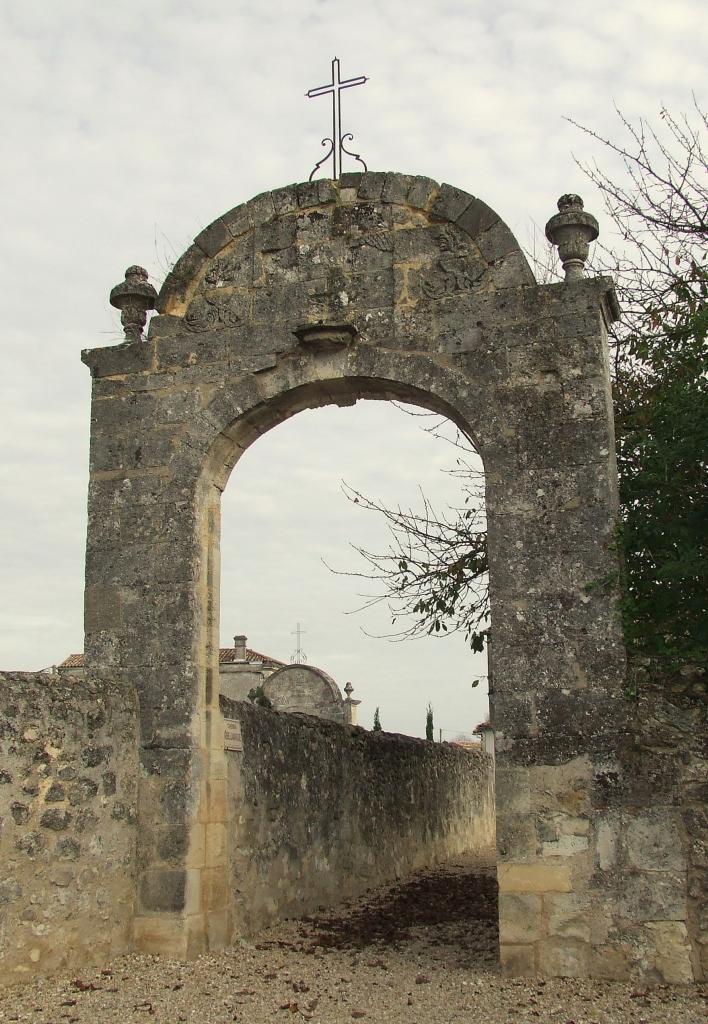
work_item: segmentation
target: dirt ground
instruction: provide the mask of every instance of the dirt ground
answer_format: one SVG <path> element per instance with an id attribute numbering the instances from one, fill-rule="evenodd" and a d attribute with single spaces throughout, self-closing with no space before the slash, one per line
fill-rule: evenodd
<path id="1" fill-rule="evenodd" d="M 631 984 L 528 979 L 504 980 L 499 976 L 496 920 L 497 894 L 493 868 L 456 864 L 374 892 L 363 899 L 300 921 L 286 922 L 228 950 L 187 964 L 148 956 L 130 955 L 117 959 L 106 968 L 33 983 L 0 992 L 0 1021 L 31 1021 L 35 1024 L 89 1024 L 147 1022 L 151 1024 L 253 1024 L 307 1020 L 319 1024 L 338 1024 L 355 1020 L 412 1024 L 445 1024 L 462 1021 L 484 1024 L 670 1024 L 703 1024 L 707 1020 L 705 987 L 639 988 Z"/>

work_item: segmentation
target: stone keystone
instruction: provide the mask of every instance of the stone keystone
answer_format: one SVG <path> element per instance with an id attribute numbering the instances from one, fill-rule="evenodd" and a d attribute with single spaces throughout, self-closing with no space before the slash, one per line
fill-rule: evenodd
<path id="1" fill-rule="evenodd" d="M 293 332 L 301 343 L 306 347 L 315 350 L 327 351 L 346 347 L 351 343 L 358 333 L 356 327 L 351 323 L 339 324 L 320 324 L 306 324 L 296 327 Z"/>
<path id="2" fill-rule="evenodd" d="M 566 281 L 582 278 L 584 274 L 584 268 L 589 252 L 589 243 L 597 238 L 599 233 L 598 222 L 594 216 L 584 211 L 582 198 L 572 193 L 560 197 L 557 204 L 559 212 L 548 221 L 545 230 L 546 237 L 552 244 L 557 246 L 565 274 Z"/>

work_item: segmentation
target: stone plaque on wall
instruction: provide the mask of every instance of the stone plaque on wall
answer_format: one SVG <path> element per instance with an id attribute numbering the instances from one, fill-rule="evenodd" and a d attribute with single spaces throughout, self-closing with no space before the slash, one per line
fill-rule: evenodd
<path id="1" fill-rule="evenodd" d="M 243 746 L 241 730 L 241 725 L 239 721 L 226 719 L 224 723 L 224 746 L 225 750 L 238 751 L 243 751 Z"/>

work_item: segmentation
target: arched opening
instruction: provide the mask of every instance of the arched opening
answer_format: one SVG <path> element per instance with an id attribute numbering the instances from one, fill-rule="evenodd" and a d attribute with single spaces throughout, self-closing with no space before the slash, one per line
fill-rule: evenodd
<path id="1" fill-rule="evenodd" d="M 313 842 L 306 828 L 298 842 L 304 849 L 293 849 L 289 823 L 280 822 L 282 799 L 270 810 L 270 821 L 265 830 L 260 812 L 254 817 L 242 802 L 236 806 L 232 794 L 228 796 L 230 811 L 269 853 L 261 859 L 262 872 L 276 872 L 277 884 L 269 883 L 270 897 L 262 899 L 258 877 L 254 877 L 251 868 L 258 851 L 247 845 L 254 840 L 234 835 L 239 830 L 227 822 L 229 840 L 239 852 L 230 861 L 230 885 L 240 893 L 250 891 L 250 903 L 241 897 L 235 902 L 236 928 L 271 923 L 274 916 L 305 913 L 314 906 L 337 900 L 398 874 L 444 861 L 447 854 L 478 853 L 488 862 L 493 850 L 493 780 L 489 762 L 480 757 L 470 769 L 470 779 L 455 778 L 445 793 L 441 781 L 436 796 L 441 808 L 421 830 L 412 806 L 391 806 L 392 830 L 398 850 L 392 860 L 387 852 L 377 854 L 377 844 L 369 836 L 357 853 L 357 845 L 349 840 L 344 862 L 333 838 L 329 821 L 320 823 L 328 838 L 325 847 L 317 847 L 318 837 Z M 350 406 L 362 399 L 372 398 L 380 409 L 382 399 L 415 402 L 416 407 L 432 408 L 438 415 L 451 412 L 448 403 L 431 393 L 422 395 L 419 390 L 395 379 L 349 378 L 330 378 L 323 389 L 321 381 L 301 384 L 263 403 L 260 408 L 233 421 L 219 435 L 201 480 L 208 529 L 201 534 L 206 549 L 202 560 L 207 569 L 202 590 L 205 654 L 205 720 L 214 717 L 210 732 L 220 737 L 222 728 L 218 707 L 219 696 L 226 689 L 235 694 L 233 674 L 224 671 L 219 664 L 225 652 L 219 637 L 219 584 L 223 570 L 220 547 L 223 514 L 221 495 L 231 469 L 236 468 L 231 485 L 238 487 L 238 462 L 251 449 L 256 465 L 258 446 L 266 443 L 265 434 L 271 430 L 273 437 L 294 414 L 312 406 Z M 438 720 L 438 728 L 449 730 L 445 738 L 451 740 L 466 732 L 470 741 L 476 724 L 472 703 L 463 711 L 466 677 L 468 700 L 472 695 L 471 682 L 476 675 L 468 651 L 458 650 L 460 667 L 467 660 L 467 667 L 459 669 L 461 697 L 453 715 Z M 419 750 L 399 756 L 398 770 L 410 789 L 430 800 L 436 787 L 427 785 L 441 771 L 415 763 L 422 756 Z M 280 774 L 270 772 L 270 791 L 257 793 L 251 783 L 251 803 L 256 807 L 285 784 L 290 757 L 280 761 Z M 231 793 L 244 790 L 243 773 L 234 771 L 234 757 L 245 757 L 242 749 L 231 755 L 227 739 L 226 775 Z M 227 717 L 227 735 L 237 717 L 244 728 L 253 730 L 253 724 L 243 723 L 243 713 L 230 706 L 227 710 L 222 696 L 221 709 Z M 427 685 L 425 677 L 435 672 L 435 658 L 430 659 L 430 668 L 421 670 L 423 658 L 418 654 L 418 687 Z M 435 689 L 427 689 L 427 699 L 420 699 L 420 726 L 425 725 L 426 703 L 436 701 Z M 446 750 L 447 761 L 460 754 L 455 771 L 464 774 L 462 762 L 467 753 L 460 748 Z M 311 809 L 299 807 L 298 826 L 306 826 Z M 459 786 L 468 794 L 480 791 L 479 799 L 469 798 L 463 809 Z M 270 735 L 267 742 L 288 745 L 288 735 Z M 268 775 L 268 766 L 263 762 L 262 737 L 258 775 Z M 340 461 L 329 457 L 328 473 L 340 471 Z M 457 425 L 469 436 L 470 430 L 457 413 Z M 420 735 L 422 730 L 389 727 L 393 732 L 404 731 Z M 319 786 L 328 773 L 321 770 L 313 784 Z M 421 838 L 413 843 L 410 834 L 419 828 Z M 360 409 L 347 409 L 352 423 Z M 242 535 L 235 546 L 242 551 L 246 538 Z M 393 799 L 393 789 L 389 786 L 383 800 Z M 247 602 L 248 585 L 242 588 L 242 601 Z M 238 859 L 238 869 L 246 876 L 240 879 L 233 866 Z M 312 870 L 311 856 L 317 858 L 318 870 Z M 241 855 L 244 846 L 252 850 L 248 858 Z M 388 691 L 390 701 L 394 699 L 395 684 Z M 476 678 L 487 675 L 478 665 Z M 326 787 L 320 802 L 328 804 Z M 292 896 L 291 884 L 297 887 L 297 897 Z M 282 900 L 272 893 L 285 891 Z M 260 902 L 260 914 L 251 907 Z M 276 761 L 281 752 L 271 751 Z M 259 569 L 251 562 L 251 573 Z M 319 408 L 315 416 L 322 416 L 324 411 Z M 356 816 L 350 805 L 347 814 Z M 341 777 L 335 788 L 342 789 Z M 292 758 L 297 745 L 290 747 Z M 280 840 L 281 850 L 273 850 Z M 364 772 L 360 788 L 364 789 Z M 325 671 L 331 666 L 320 664 Z M 297 594 L 297 585 L 290 588 Z"/>
<path id="2" fill-rule="evenodd" d="M 320 560 L 348 558 L 347 535 L 360 529 L 361 513 L 339 492 L 339 475 L 365 486 L 382 486 L 381 474 L 361 475 L 370 459 L 355 450 L 357 434 L 380 431 L 374 462 L 390 467 L 385 496 L 416 502 L 418 484 L 455 504 L 460 485 L 442 472 L 450 456 L 440 440 L 423 433 L 418 419 L 388 402 L 360 400 L 355 407 L 329 407 L 297 414 L 258 437 L 239 460 L 221 499 L 221 584 L 233 578 L 228 599 L 240 611 L 221 626 L 220 693 L 244 699 L 259 678 L 263 694 L 277 709 L 345 723 L 344 683 L 354 682 L 354 697 L 364 701 L 360 723 L 371 729 L 376 707 L 380 709 L 384 732 L 425 737 L 427 704 L 435 708 L 435 746 L 444 739 L 447 761 L 457 755 L 457 776 L 447 775 L 439 786 L 434 753 L 429 751 L 427 764 L 420 764 L 420 744 L 392 740 L 390 746 L 402 747 L 397 769 L 426 801 L 439 789 L 440 819 L 425 822 L 397 791 L 396 776 L 387 780 L 362 763 L 365 736 L 359 738 L 359 750 L 339 750 L 349 761 L 339 771 L 335 786 L 326 765 L 317 765 L 324 737 L 312 718 L 307 728 L 296 722 L 250 740 L 259 744 L 258 774 L 269 782 L 256 787 L 249 767 L 240 774 L 234 762 L 248 757 L 248 752 L 227 753 L 232 821 L 228 832 L 235 849 L 230 860 L 230 883 L 235 893 L 236 928 L 251 930 L 282 917 L 301 916 L 418 869 L 436 869 L 452 860 L 458 866 L 449 883 L 461 887 L 460 871 L 470 878 L 470 888 L 488 884 L 489 864 L 495 862 L 491 765 L 478 746 L 471 751 L 460 743 L 475 744 L 474 727 L 487 717 L 485 659 L 472 653 L 464 636 L 417 638 L 400 644 L 361 632 L 359 617 L 341 614 L 354 606 L 361 584 L 350 576 L 335 577 Z M 367 789 L 372 807 L 387 800 L 391 821 L 382 815 L 376 828 L 399 850 L 393 860 L 383 856 L 380 839 L 363 836 L 360 807 L 348 787 Z M 287 662 L 298 641 L 291 635 L 297 618 L 306 628 L 307 665 L 278 667 L 271 657 Z M 379 616 L 366 620 L 370 633 L 391 634 L 391 618 L 383 607 Z M 322 669 L 333 674 L 340 701 L 327 701 L 326 686 L 316 685 Z M 385 523 L 366 542 L 387 543 Z M 310 744 L 310 765 L 297 756 L 301 743 Z M 247 629 L 249 640 L 238 653 L 235 645 Z M 221 705 L 228 718 L 240 717 L 236 708 Z M 228 628 L 239 621 L 233 649 Z M 331 807 L 332 818 L 318 814 L 322 805 Z M 299 724 L 303 743 L 292 742 Z M 490 929 L 471 918 L 468 927 Z M 299 791 L 302 778 L 307 780 L 305 797 Z M 255 510 L 263 507 L 267 510 L 259 522 Z M 469 800 L 463 809 L 461 790 Z"/>
<path id="3" fill-rule="evenodd" d="M 259 404 L 230 423 L 218 434 L 201 475 L 200 490 L 204 503 L 210 510 L 210 528 L 201 536 L 204 545 L 203 563 L 207 568 L 203 579 L 209 583 L 203 589 L 203 621 L 209 624 L 206 659 L 212 674 L 218 673 L 218 653 L 220 646 L 218 611 L 220 584 L 220 566 L 221 498 L 233 469 L 255 440 L 305 409 L 313 410 L 325 406 L 351 407 L 363 399 L 387 402 L 402 402 L 437 413 L 451 421 L 472 444 L 471 429 L 448 403 L 433 392 L 426 393 L 406 383 L 389 378 L 332 377 L 325 381 L 317 380 L 286 389 L 277 396 Z M 339 464 L 335 459 L 330 468 L 335 479 L 340 479 Z"/>
<path id="4" fill-rule="evenodd" d="M 381 584 L 354 575 L 370 568 L 350 545 L 383 552 L 391 542 L 386 521 L 343 493 L 342 480 L 360 494 L 373 497 L 390 506 L 413 507 L 422 514 L 421 489 L 439 511 L 462 504 L 460 481 L 449 473 L 460 452 L 424 430 L 440 417 L 420 417 L 420 408 L 361 400 L 354 408 L 330 406 L 290 418 L 258 439 L 240 461 L 222 497 L 220 636 L 222 667 L 236 635 L 247 634 L 248 648 L 288 664 L 297 649 L 296 623 L 302 623 L 305 660 L 332 675 L 341 690 L 349 681 L 354 687 L 354 698 L 362 700 L 358 722 L 371 729 L 375 707 L 379 706 L 385 730 L 424 737 L 428 701 L 434 705 L 436 739 L 452 740 L 472 729 L 487 716 L 485 657 L 472 653 L 462 633 L 439 632 L 406 640 L 405 631 L 417 617 L 393 621 L 387 598 L 370 606 L 367 597 L 386 593 Z"/>

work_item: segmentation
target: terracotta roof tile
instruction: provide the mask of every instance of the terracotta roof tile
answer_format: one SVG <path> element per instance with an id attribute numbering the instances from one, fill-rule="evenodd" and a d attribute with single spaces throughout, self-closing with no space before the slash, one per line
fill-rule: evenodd
<path id="1" fill-rule="evenodd" d="M 261 662 L 267 665 L 282 666 L 286 663 L 246 647 L 246 661 L 249 663 Z M 225 664 L 236 663 L 236 652 L 235 648 L 221 648 L 219 654 L 219 664 Z"/>
<path id="2" fill-rule="evenodd" d="M 76 653 L 68 656 L 64 661 L 59 664 L 58 668 L 72 668 L 83 667 L 84 663 L 84 657 L 83 653 Z"/>

